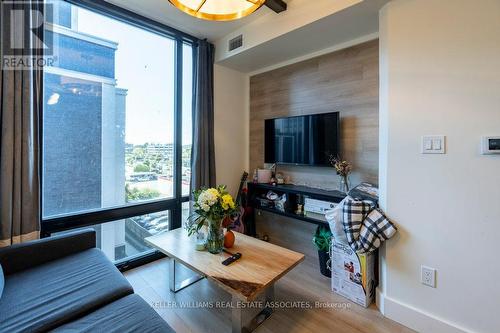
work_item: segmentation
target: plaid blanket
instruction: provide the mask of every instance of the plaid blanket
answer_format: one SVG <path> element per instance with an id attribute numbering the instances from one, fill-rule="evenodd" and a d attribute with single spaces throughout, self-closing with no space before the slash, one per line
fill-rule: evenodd
<path id="1" fill-rule="evenodd" d="M 343 210 L 343 227 L 349 244 L 354 251 L 362 253 L 367 252 L 371 252 L 375 250 L 380 246 L 382 242 L 390 238 L 396 233 L 397 229 L 394 225 L 383 213 L 380 209 L 376 208 L 372 202 L 368 201 L 358 201 L 351 198 L 347 198 L 344 203 Z"/>

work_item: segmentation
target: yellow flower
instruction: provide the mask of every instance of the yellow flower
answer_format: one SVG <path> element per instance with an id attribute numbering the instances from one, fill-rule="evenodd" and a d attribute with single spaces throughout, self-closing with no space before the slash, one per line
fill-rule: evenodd
<path id="1" fill-rule="evenodd" d="M 205 191 L 207 192 L 212 196 L 218 198 L 220 194 L 218 190 L 214 188 L 210 188 Z"/>
<path id="2" fill-rule="evenodd" d="M 228 210 L 229 208 L 233 209 L 235 208 L 235 204 L 233 199 L 230 194 L 226 194 L 222 196 L 222 207 L 224 210 Z"/>

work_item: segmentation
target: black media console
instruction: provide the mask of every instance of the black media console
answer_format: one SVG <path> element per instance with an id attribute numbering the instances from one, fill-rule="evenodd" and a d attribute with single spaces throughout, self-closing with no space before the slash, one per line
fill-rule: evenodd
<path id="1" fill-rule="evenodd" d="M 325 190 L 303 186 L 291 185 L 278 185 L 274 186 L 269 184 L 248 183 L 248 205 L 253 208 L 252 213 L 246 217 L 248 232 L 251 235 L 255 236 L 255 210 L 261 210 L 288 217 L 293 218 L 318 225 L 327 225 L 326 221 L 314 217 L 296 213 L 298 205 L 303 205 L 306 197 L 308 198 L 335 203 L 339 203 L 345 198 L 346 194 L 340 191 L 334 190 Z M 282 209 L 277 208 L 273 200 L 269 200 L 265 197 L 270 190 L 280 196 L 286 195 L 286 203 Z"/>

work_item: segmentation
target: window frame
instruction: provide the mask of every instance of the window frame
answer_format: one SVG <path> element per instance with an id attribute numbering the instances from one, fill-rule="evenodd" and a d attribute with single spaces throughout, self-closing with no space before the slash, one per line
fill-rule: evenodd
<path id="1" fill-rule="evenodd" d="M 193 55 L 193 95 L 195 81 L 197 48 L 199 39 L 183 32 L 120 7 L 101 0 L 60 0 L 139 28 L 175 40 L 174 75 L 175 82 L 174 101 L 174 198 L 157 199 L 134 204 L 112 207 L 60 215 L 44 218 L 41 212 L 43 196 L 40 194 L 41 238 L 48 237 L 53 233 L 71 230 L 77 228 L 86 227 L 147 214 L 169 210 L 171 218 L 170 230 L 182 227 L 182 204 L 190 200 L 190 196 L 182 196 L 182 149 L 183 109 L 183 45 L 187 44 L 192 47 Z M 141 254 L 121 260 L 116 262 L 117 267 L 124 270 L 155 260 L 164 255 L 153 249 Z M 43 102 L 39 126 L 40 142 L 43 142 Z M 43 159 L 41 159 L 39 170 L 43 170 Z M 40 153 L 43 157 L 43 146 L 40 146 Z"/>

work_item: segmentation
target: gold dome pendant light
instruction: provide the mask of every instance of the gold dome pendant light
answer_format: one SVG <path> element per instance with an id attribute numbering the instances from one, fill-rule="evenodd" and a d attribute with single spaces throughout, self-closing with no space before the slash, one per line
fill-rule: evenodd
<path id="1" fill-rule="evenodd" d="M 267 0 L 169 0 L 169 2 L 182 11 L 192 16 L 202 19 L 216 21 L 228 21 L 242 18 L 254 12 L 262 6 Z"/>

